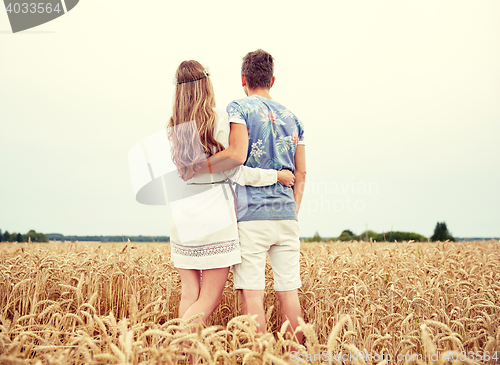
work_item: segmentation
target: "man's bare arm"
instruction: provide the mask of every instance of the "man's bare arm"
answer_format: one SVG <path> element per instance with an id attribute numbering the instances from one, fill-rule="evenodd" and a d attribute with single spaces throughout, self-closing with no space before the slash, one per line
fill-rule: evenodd
<path id="1" fill-rule="evenodd" d="M 298 214 L 300 207 L 304 191 L 306 175 L 306 166 L 305 149 L 305 145 L 298 145 L 296 149 L 294 158 L 295 162 L 295 182 L 293 187 L 294 195 L 294 199 L 296 203 L 297 207 L 297 214 Z"/>

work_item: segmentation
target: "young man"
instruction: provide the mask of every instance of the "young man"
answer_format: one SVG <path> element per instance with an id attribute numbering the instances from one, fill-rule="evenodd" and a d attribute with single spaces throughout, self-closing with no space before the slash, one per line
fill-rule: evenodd
<path id="1" fill-rule="evenodd" d="M 289 319 L 294 330 L 298 325 L 298 317 L 302 317 L 297 288 L 301 287 L 299 258 L 300 252 L 299 232 L 297 216 L 303 194 L 306 173 L 305 162 L 304 130 L 302 124 L 290 110 L 271 98 L 270 89 L 275 82 L 273 59 L 271 55 L 260 49 L 246 55 L 243 59 L 241 79 L 246 98 L 231 102 L 227 108 L 231 125 L 232 144 L 244 149 L 246 156 L 241 158 L 236 154 L 231 157 L 246 166 L 276 169 L 288 169 L 295 173 L 295 183 L 293 187 L 287 187 L 278 183 L 269 187 L 238 187 L 247 190 L 245 194 L 238 193 L 238 226 L 242 256 L 242 262 L 234 267 L 234 288 L 241 291 L 244 314 L 258 314 L 259 331 L 266 332 L 265 314 L 263 304 L 265 284 L 266 254 L 269 254 L 274 276 L 274 286 L 282 308 L 283 320 Z M 301 343 L 303 334 L 298 334 L 297 340 Z"/>

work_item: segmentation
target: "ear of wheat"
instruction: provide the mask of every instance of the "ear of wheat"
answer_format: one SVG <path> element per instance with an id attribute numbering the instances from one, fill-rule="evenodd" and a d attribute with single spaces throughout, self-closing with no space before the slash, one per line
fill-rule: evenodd
<path id="1" fill-rule="evenodd" d="M 69 248 L 64 244 L 27 244 L 22 250 L 13 245 L 0 243 L 0 363 L 70 363 L 74 364 L 87 363 L 169 364 L 186 363 L 191 356 L 206 364 L 261 363 L 288 364 L 294 356 L 310 357 L 309 363 L 319 363 L 321 353 L 338 354 L 353 351 L 364 355 L 353 362 L 360 364 L 387 364 L 387 359 L 366 359 L 369 353 L 422 356 L 407 363 L 448 364 L 446 357 L 454 352 L 500 351 L 500 244 L 496 241 L 480 242 L 415 243 L 331 242 L 301 245 L 301 270 L 303 285 L 299 292 L 304 315 L 299 327 L 305 336 L 304 346 L 300 346 L 287 337 L 288 322 L 282 323 L 280 305 L 274 292 L 271 269 L 268 264 L 265 303 L 267 326 L 271 333 L 263 334 L 257 330 L 255 317 L 239 313 L 238 294 L 232 290 L 231 273 L 221 303 L 204 326 L 182 323 L 177 317 L 181 285 L 178 273 L 169 260 L 169 245 L 160 243 L 150 244 L 134 243 L 118 244 L 80 243 Z M 431 362 L 427 354 L 440 353 L 439 359 Z M 326 363 L 339 364 L 338 358 L 329 357 Z"/>

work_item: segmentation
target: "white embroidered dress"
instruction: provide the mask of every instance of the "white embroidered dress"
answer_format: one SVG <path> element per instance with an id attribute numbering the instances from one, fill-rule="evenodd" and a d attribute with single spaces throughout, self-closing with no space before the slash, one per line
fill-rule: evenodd
<path id="1" fill-rule="evenodd" d="M 229 180 L 242 185 L 265 186 L 277 183 L 277 172 L 273 170 L 243 167 L 238 167 L 228 171 L 196 175 L 185 184 L 180 184 L 175 199 L 169 195 L 169 201 L 172 211 L 170 245 L 171 243 L 171 258 L 175 267 L 186 269 L 196 269 L 200 270 L 227 267 L 241 262 L 234 194 Z M 230 129 L 226 111 L 215 109 L 218 117 L 214 133 L 214 138 L 227 148 Z"/>

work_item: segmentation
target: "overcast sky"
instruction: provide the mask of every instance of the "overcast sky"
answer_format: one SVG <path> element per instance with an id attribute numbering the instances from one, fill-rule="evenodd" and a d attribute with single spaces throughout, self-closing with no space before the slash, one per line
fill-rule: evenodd
<path id="1" fill-rule="evenodd" d="M 168 235 L 170 214 L 167 208 L 141 205 L 135 201 L 128 169 L 128 150 L 140 140 L 162 129 L 171 115 L 174 71 L 182 60 L 195 59 L 210 68 L 218 105 L 224 107 L 233 99 L 244 97 L 239 74 L 242 56 L 261 47 L 275 57 L 276 84 L 271 91 L 272 97 L 291 109 L 305 123 L 308 185 L 299 217 L 301 236 L 338 236 L 344 228 L 360 233 L 367 228 L 379 232 L 395 230 L 431 235 L 437 222 L 445 221 L 453 236 L 500 236 L 500 38 L 500 1 L 350 1 L 334 2 L 254 1 L 250 2 L 160 1 L 139 2 L 83 0 L 66 15 L 27 31 L 12 34 L 6 11 L 0 9 L 0 229 L 25 233 L 30 229 L 43 232 L 83 235 Z"/>

